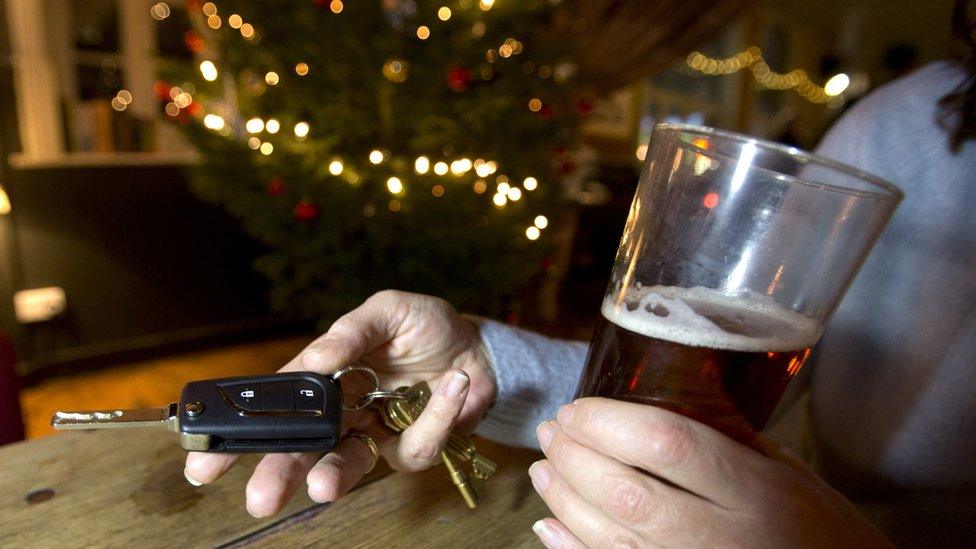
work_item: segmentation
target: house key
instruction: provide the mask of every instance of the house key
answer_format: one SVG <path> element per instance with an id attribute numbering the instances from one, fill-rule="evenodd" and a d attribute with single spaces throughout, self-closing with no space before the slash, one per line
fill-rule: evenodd
<path id="1" fill-rule="evenodd" d="M 453 432 L 440 455 L 447 469 L 453 482 L 470 508 L 475 508 L 483 488 L 484 481 L 494 473 L 496 468 L 494 463 L 478 454 L 470 438 Z M 412 424 L 420 415 L 428 403 L 431 393 L 428 383 L 423 381 L 411 387 L 400 387 L 395 392 L 402 394 L 404 398 L 386 400 L 381 408 L 381 414 L 386 425 L 397 432 L 401 432 Z M 460 464 L 467 461 L 472 462 L 472 471 L 470 476 L 460 468 Z"/>

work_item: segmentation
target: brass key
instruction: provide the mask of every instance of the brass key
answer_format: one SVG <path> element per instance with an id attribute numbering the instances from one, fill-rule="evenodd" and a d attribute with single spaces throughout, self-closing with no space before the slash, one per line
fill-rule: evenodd
<path id="1" fill-rule="evenodd" d="M 452 481 L 458 488 L 469 508 L 475 508 L 483 488 L 484 481 L 494 473 L 496 468 L 495 464 L 486 458 L 478 454 L 470 438 L 453 432 L 441 453 L 441 457 L 450 474 Z M 406 398 L 398 399 L 387 399 L 381 409 L 381 414 L 386 425 L 397 432 L 401 432 L 412 424 L 420 415 L 428 403 L 431 393 L 428 382 L 420 382 L 411 387 L 399 387 L 396 392 L 404 394 Z M 458 463 L 472 462 L 472 471 L 470 476 L 460 468 Z"/>

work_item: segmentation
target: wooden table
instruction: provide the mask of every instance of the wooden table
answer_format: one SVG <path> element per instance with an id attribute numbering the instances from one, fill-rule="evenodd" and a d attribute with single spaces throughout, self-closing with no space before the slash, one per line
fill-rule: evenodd
<path id="1" fill-rule="evenodd" d="M 532 451 L 508 448 L 479 439 L 479 449 L 499 464 L 498 473 L 487 483 L 487 492 L 477 510 L 467 509 L 442 466 L 418 474 L 389 473 L 362 485 L 335 504 L 315 505 L 303 491 L 276 517 L 254 520 L 243 507 L 245 482 L 258 456 L 248 456 L 215 485 L 194 488 L 185 482 L 182 474 L 184 455 L 173 434 L 151 430 L 106 430 L 65 433 L 34 441 L 22 442 L 0 448 L 0 547 L 211 547 L 215 546 L 444 547 L 541 547 L 530 528 L 533 522 L 549 513 L 532 488 L 526 472 L 528 466 L 542 455 Z"/>

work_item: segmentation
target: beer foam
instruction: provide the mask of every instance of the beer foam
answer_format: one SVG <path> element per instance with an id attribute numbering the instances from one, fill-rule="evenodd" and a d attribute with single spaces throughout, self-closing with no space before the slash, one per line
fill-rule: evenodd
<path id="1" fill-rule="evenodd" d="M 821 329 L 817 320 L 778 305 L 769 295 L 747 291 L 732 294 L 704 287 L 687 288 L 655 286 L 629 289 L 622 299 L 607 296 L 600 311 L 607 320 L 632 332 L 685 345 L 748 352 L 779 352 L 796 350 L 812 346 L 820 336 Z"/>

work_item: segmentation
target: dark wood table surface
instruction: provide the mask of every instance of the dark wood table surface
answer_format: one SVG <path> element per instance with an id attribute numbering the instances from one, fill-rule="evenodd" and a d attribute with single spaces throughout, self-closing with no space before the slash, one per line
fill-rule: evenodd
<path id="1" fill-rule="evenodd" d="M 541 454 L 478 440 L 479 450 L 500 465 L 477 509 L 469 511 L 441 466 L 420 473 L 406 474 L 378 471 L 338 503 L 315 505 L 302 490 L 282 512 L 272 518 L 254 519 L 243 508 L 244 485 L 259 456 L 248 456 L 216 484 L 193 488 L 182 477 L 184 454 L 172 433 L 153 430 L 104 430 L 84 432 L 70 432 L 0 447 L 0 547 L 212 547 L 216 546 L 443 547 L 542 547 L 530 529 L 533 522 L 549 513 L 532 488 L 526 470 Z"/>

